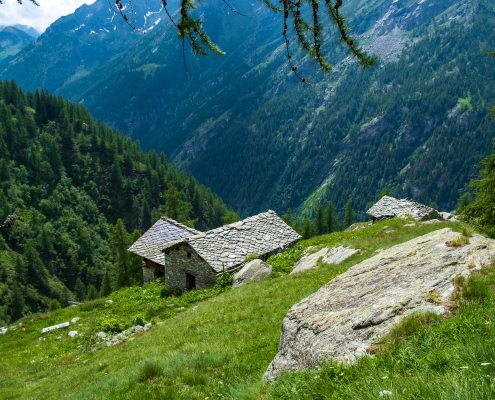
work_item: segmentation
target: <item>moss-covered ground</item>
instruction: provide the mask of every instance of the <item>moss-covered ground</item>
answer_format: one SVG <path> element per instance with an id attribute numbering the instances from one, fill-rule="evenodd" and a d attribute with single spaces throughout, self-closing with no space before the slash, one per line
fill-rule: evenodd
<path id="1" fill-rule="evenodd" d="M 375 357 L 367 357 L 355 366 L 341 367 L 329 364 L 318 370 L 285 375 L 272 385 L 263 383 L 261 377 L 277 351 L 282 320 L 291 306 L 355 264 L 383 249 L 448 225 L 461 232 L 461 224 L 441 223 L 403 227 L 411 221 L 391 220 L 371 226 L 360 224 L 351 232 L 340 232 L 311 239 L 301 243 L 301 247 L 270 260 L 276 271 L 275 278 L 225 291 L 213 289 L 188 293 L 181 297 L 160 298 L 161 285 L 154 284 L 139 288 L 130 288 L 111 294 L 112 304 L 103 299 L 41 315 L 31 315 L 22 320 L 0 338 L 0 397 L 11 399 L 45 399 L 58 398 L 81 399 L 258 399 L 263 398 L 324 399 L 377 398 L 381 395 L 409 399 L 494 398 L 495 394 L 493 375 L 495 363 L 493 355 L 495 313 L 491 286 L 493 282 L 492 270 L 487 268 L 484 274 L 466 282 L 459 282 L 459 306 L 450 318 L 417 317 L 407 321 L 378 348 Z M 318 269 L 290 276 L 286 273 L 304 248 L 340 245 L 356 247 L 362 251 L 338 266 L 321 264 Z M 97 344 L 96 333 L 116 323 L 124 329 L 139 320 L 155 323 L 148 332 L 137 335 L 120 345 L 109 347 Z M 72 339 L 64 329 L 41 335 L 42 327 L 71 320 L 74 316 L 82 318 L 68 330 L 78 330 L 80 334 Z"/>

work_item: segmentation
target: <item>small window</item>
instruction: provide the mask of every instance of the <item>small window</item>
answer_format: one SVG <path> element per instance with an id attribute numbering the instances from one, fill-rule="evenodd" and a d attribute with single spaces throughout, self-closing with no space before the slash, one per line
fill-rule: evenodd
<path id="1" fill-rule="evenodd" d="M 188 250 L 187 254 L 187 258 L 191 258 L 191 256 L 192 256 L 190 252 Z"/>
<path id="2" fill-rule="evenodd" d="M 186 288 L 188 291 L 196 288 L 195 278 L 196 277 L 190 274 L 186 273 Z"/>

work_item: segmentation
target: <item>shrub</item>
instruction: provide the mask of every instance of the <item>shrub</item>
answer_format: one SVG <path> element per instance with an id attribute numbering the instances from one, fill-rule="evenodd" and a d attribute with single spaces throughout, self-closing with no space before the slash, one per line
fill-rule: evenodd
<path id="1" fill-rule="evenodd" d="M 247 256 L 244 260 L 246 263 L 254 260 L 259 258 L 260 257 L 256 254 L 251 254 Z"/>
<path id="2" fill-rule="evenodd" d="M 232 275 L 227 272 L 223 272 L 222 275 L 218 276 L 216 280 L 215 287 L 216 288 L 224 288 L 231 287 L 233 279 Z"/>
<path id="3" fill-rule="evenodd" d="M 60 303 L 57 299 L 52 299 L 49 305 L 49 309 L 50 311 L 54 311 L 59 309 L 61 308 L 61 304 Z"/>
<path id="4" fill-rule="evenodd" d="M 99 323 L 101 330 L 105 332 L 116 333 L 122 332 L 125 328 L 124 324 L 122 322 L 115 318 L 108 318 L 101 320 Z"/>
<path id="5" fill-rule="evenodd" d="M 146 323 L 143 317 L 142 316 L 138 316 L 134 318 L 133 323 L 134 326 L 138 325 L 143 326 L 146 324 Z"/>
<path id="6" fill-rule="evenodd" d="M 173 287 L 167 288 L 166 287 L 161 290 L 160 295 L 161 298 L 175 297 L 179 297 L 183 294 L 181 289 L 177 287 Z"/>

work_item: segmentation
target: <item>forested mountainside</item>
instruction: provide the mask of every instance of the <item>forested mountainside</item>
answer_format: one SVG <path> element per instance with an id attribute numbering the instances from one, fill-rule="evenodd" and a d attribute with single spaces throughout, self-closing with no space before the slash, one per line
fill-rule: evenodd
<path id="1" fill-rule="evenodd" d="M 281 213 L 290 207 L 305 215 L 310 214 L 318 202 L 333 201 L 339 211 L 351 197 L 358 217 L 362 219 L 367 205 L 384 187 L 391 187 L 395 196 L 409 197 L 428 204 L 435 201 L 441 209 L 452 209 L 476 171 L 475 164 L 490 152 L 490 139 L 495 136 L 495 126 L 486 113 L 495 102 L 494 89 L 495 63 L 483 54 L 495 44 L 495 14 L 492 0 L 441 0 L 419 1 L 400 0 L 348 1 L 344 7 L 352 27 L 366 49 L 380 57 L 379 65 L 364 72 L 337 47 L 333 37 L 329 37 L 326 49 L 335 65 L 333 71 L 325 75 L 298 53 L 294 54 L 294 62 L 310 84 L 303 85 L 289 72 L 281 32 L 282 18 L 256 3 L 231 1 L 247 17 L 231 14 L 221 1 L 202 4 L 205 26 L 212 38 L 228 55 L 195 59 L 186 53 L 191 80 L 186 79 L 180 46 L 171 24 L 158 23 L 154 29 L 127 42 L 117 37 L 106 41 L 104 29 L 90 34 L 74 30 L 90 17 L 94 26 L 116 20 L 104 0 L 97 0 L 93 5 L 80 8 L 74 15 L 58 21 L 30 49 L 26 48 L 1 74 L 5 77 L 19 77 L 21 84 L 29 89 L 41 85 L 86 105 L 93 115 L 139 139 L 144 147 L 166 152 L 175 164 L 185 168 L 214 190 L 244 216 L 270 207 Z M 76 57 L 73 62 L 43 44 L 56 40 L 63 45 L 65 36 L 75 53 L 115 43 L 115 51 L 93 68 Z M 24 72 L 39 57 L 58 78 L 40 79 Z M 71 62 L 71 74 L 57 75 L 56 64 L 62 62 Z M 134 0 L 136 7 L 154 3 Z M 164 12 L 155 15 L 165 20 Z"/>
<path id="2" fill-rule="evenodd" d="M 175 196 L 185 219 L 196 220 L 196 229 L 207 229 L 224 224 L 223 216 L 232 214 L 220 198 L 183 171 L 179 172 L 164 156 L 153 151 L 144 154 L 137 143 L 101 122 L 95 122 L 86 108 L 42 91 L 24 93 L 13 81 L 0 81 L 0 217 L 2 222 L 9 214 L 15 213 L 25 220 L 16 222 L 13 228 L 0 230 L 0 326 L 20 317 L 23 313 L 45 310 L 52 298 L 64 303 L 75 297 L 72 292 L 79 284 L 79 298 L 91 284 L 99 291 L 104 275 L 113 282 L 119 273 L 113 268 L 118 249 L 113 242 L 112 231 L 122 235 L 121 246 L 130 245 L 131 237 L 115 222 L 122 218 L 128 231 L 147 229 L 161 215 L 160 205 L 164 205 L 166 196 Z"/>

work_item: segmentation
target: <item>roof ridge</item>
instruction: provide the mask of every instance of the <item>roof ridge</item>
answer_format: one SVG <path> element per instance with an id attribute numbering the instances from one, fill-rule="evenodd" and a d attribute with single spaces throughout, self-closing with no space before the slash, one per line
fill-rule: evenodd
<path id="1" fill-rule="evenodd" d="M 193 228 L 187 226 L 173 219 L 163 216 L 159 219 L 165 220 L 165 221 L 184 229 L 194 233 L 201 232 Z"/>

